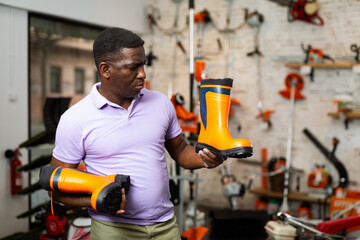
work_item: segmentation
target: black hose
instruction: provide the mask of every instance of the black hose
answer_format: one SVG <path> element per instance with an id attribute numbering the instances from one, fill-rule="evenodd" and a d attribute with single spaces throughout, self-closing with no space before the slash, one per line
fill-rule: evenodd
<path id="1" fill-rule="evenodd" d="M 304 133 L 315 145 L 336 168 L 339 174 L 339 183 L 338 187 L 345 188 L 346 188 L 349 182 L 348 175 L 347 171 L 342 163 L 338 160 L 334 154 L 334 150 L 333 152 L 331 152 L 322 145 L 309 130 L 305 128 L 303 131 Z"/>

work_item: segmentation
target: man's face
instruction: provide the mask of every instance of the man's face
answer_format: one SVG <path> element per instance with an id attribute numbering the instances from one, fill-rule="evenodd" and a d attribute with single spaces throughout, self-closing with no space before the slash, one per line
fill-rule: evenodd
<path id="1" fill-rule="evenodd" d="M 145 52 L 143 46 L 135 48 L 124 48 L 122 51 L 122 58 L 114 61 L 108 61 L 110 74 L 109 82 L 108 82 L 114 95 L 119 98 L 130 98 L 138 94 L 143 87 L 145 82 L 146 74 L 144 70 L 144 66 L 146 62 L 146 57 Z"/>

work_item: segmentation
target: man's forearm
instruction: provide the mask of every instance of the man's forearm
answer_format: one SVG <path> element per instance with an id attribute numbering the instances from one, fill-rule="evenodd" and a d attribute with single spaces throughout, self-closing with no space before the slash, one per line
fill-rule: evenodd
<path id="1" fill-rule="evenodd" d="M 194 147 L 190 145 L 187 145 L 184 149 L 180 156 L 178 160 L 179 165 L 186 169 L 196 169 L 204 167 L 204 163 L 203 161 L 195 151 Z"/>
<path id="2" fill-rule="evenodd" d="M 91 196 L 90 194 L 80 193 L 65 193 L 56 191 L 50 192 L 52 191 L 49 191 L 49 195 L 51 198 L 51 194 L 52 192 L 52 196 L 55 201 L 62 203 L 66 205 L 78 207 L 91 207 L 91 203 L 90 198 L 91 200 Z"/>

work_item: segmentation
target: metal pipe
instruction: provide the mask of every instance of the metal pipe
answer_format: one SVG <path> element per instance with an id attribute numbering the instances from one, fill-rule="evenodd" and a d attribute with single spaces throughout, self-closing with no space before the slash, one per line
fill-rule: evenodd
<path id="1" fill-rule="evenodd" d="M 193 112 L 194 106 L 194 58 L 194 0 L 189 0 L 189 45 L 190 43 L 189 50 L 189 62 L 190 82 L 190 109 L 189 107 L 190 112 Z"/>

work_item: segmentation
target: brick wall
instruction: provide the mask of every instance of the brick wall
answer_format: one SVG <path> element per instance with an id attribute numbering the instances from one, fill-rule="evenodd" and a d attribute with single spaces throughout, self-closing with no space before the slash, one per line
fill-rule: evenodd
<path id="1" fill-rule="evenodd" d="M 350 44 L 359 44 L 360 34 L 359 28 L 360 22 L 360 2 L 356 0 L 341 1 L 337 0 L 321 0 L 321 7 L 319 14 L 325 22 L 324 26 L 317 26 L 300 21 L 287 22 L 287 8 L 270 1 L 259 0 L 226 1 L 212 0 L 196 0 L 195 13 L 200 12 L 206 8 L 219 29 L 225 27 L 228 3 L 232 2 L 230 27 L 234 27 L 244 21 L 244 8 L 248 8 L 250 12 L 256 10 L 264 15 L 265 21 L 262 25 L 259 38 L 260 49 L 263 54 L 260 66 L 263 109 L 276 111 L 271 117 L 272 129 L 264 130 L 262 120 L 256 119 L 258 96 L 256 59 L 245 55 L 254 49 L 254 30 L 246 25 L 231 35 L 230 62 L 227 76 L 225 65 L 228 46 L 225 34 L 221 34 L 211 26 L 205 27 L 204 51 L 209 70 L 209 77 L 214 78 L 230 77 L 234 79 L 232 97 L 239 100 L 242 105 L 235 108 L 234 116 L 229 120 L 229 128 L 234 137 L 248 138 L 253 143 L 254 155 L 249 160 L 260 161 L 261 148 L 268 148 L 268 157 L 279 156 L 286 156 L 286 150 L 289 120 L 290 101 L 280 96 L 278 92 L 285 88 L 284 81 L 287 74 L 291 72 L 300 73 L 298 69 L 289 69 L 282 63 L 272 59 L 276 56 L 292 56 L 305 57 L 300 46 L 301 43 L 322 49 L 326 54 L 338 59 L 342 56 L 355 56 L 350 50 Z M 327 166 L 335 182 L 339 181 L 337 171 L 301 131 L 307 128 L 331 151 L 332 138 L 337 137 L 340 141 L 336 154 L 346 168 L 351 182 L 350 188 L 358 190 L 360 160 L 360 120 L 352 120 L 347 131 L 342 120 L 331 118 L 326 114 L 336 110 L 333 100 L 337 91 L 352 91 L 357 98 L 360 92 L 360 76 L 350 69 L 316 69 L 313 83 L 308 75 L 303 75 L 305 85 L 302 92 L 306 99 L 296 102 L 295 106 L 291 165 L 305 171 L 301 178 L 301 191 L 306 191 L 306 180 L 315 163 L 323 164 Z M 175 78 L 173 92 L 180 92 L 186 99 L 186 104 L 189 104 L 189 68 L 188 63 L 189 35 L 187 30 L 179 36 L 187 51 L 186 57 L 179 49 L 176 54 L 176 74 L 173 78 L 173 49 L 170 37 L 156 30 L 153 36 L 153 49 L 158 58 L 154 65 L 150 88 L 168 94 L 169 81 Z M 222 196 L 219 169 L 211 170 L 202 169 L 198 171 L 203 181 L 199 187 L 199 200 L 201 204 L 209 206 L 227 207 L 227 200 Z M 240 163 L 235 159 L 228 159 L 227 163 L 230 168 L 230 172 L 246 183 L 250 177 L 254 177 L 253 187 L 260 187 L 260 168 Z M 165 29 L 172 29 L 175 13 L 175 1 L 161 0 L 149 0 L 149 6 L 158 8 L 161 16 L 156 22 Z M 178 26 L 181 30 L 185 25 L 188 14 L 188 1 L 182 1 L 180 5 Z M 239 207 L 251 209 L 257 196 L 247 193 L 243 199 L 239 200 Z M 216 40 L 221 39 L 223 50 L 219 52 Z M 151 35 L 144 35 L 148 50 Z M 237 127 L 241 123 L 242 131 L 237 134 Z"/>

